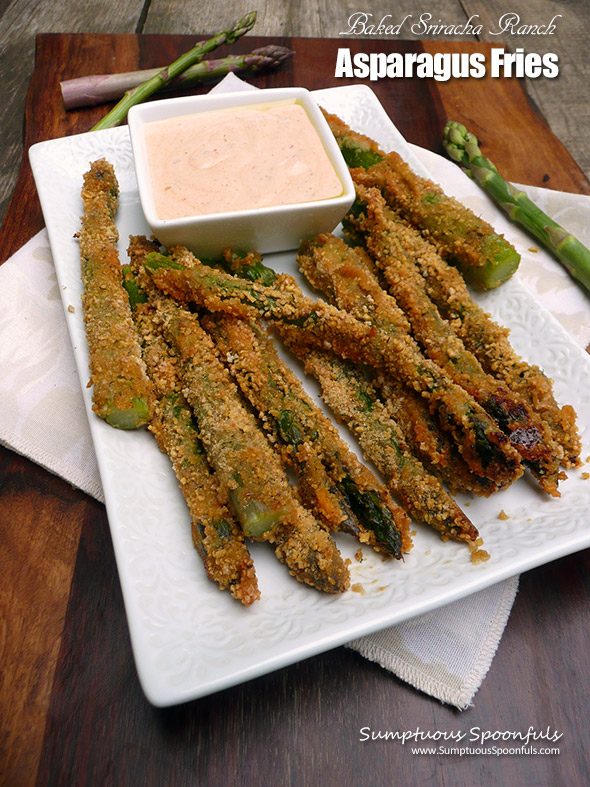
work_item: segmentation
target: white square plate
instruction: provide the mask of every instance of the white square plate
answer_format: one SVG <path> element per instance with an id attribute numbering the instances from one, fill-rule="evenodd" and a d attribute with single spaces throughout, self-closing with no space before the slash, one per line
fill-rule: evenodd
<path id="1" fill-rule="evenodd" d="M 241 682 L 444 605 L 515 574 L 590 545 L 590 484 L 578 469 L 570 472 L 559 500 L 545 496 L 527 476 L 491 499 L 458 499 L 482 535 L 492 559 L 477 566 L 470 563 L 468 549 L 456 543 L 442 543 L 434 533 L 417 526 L 414 549 L 404 561 L 386 562 L 365 547 L 362 563 L 353 559 L 358 545 L 346 536 L 336 537 L 344 557 L 351 557 L 352 582 L 364 591 L 329 597 L 296 582 L 264 543 L 251 546 L 263 598 L 247 609 L 208 581 L 191 540 L 189 517 L 170 465 L 148 432 L 126 433 L 111 428 L 92 414 L 86 341 L 80 305 L 81 284 L 78 246 L 74 236 L 80 225 L 82 176 L 91 161 L 105 156 L 114 166 L 122 189 L 117 219 L 124 262 L 128 234 L 150 234 L 140 208 L 127 127 L 122 127 L 39 143 L 31 148 L 30 157 L 50 239 L 67 320 L 83 390 L 106 499 L 107 510 L 140 682 L 149 701 L 161 707 L 190 700 Z M 477 297 L 494 318 L 511 328 L 514 348 L 531 362 L 540 365 L 554 380 L 557 399 L 577 408 L 585 458 L 590 452 L 590 359 L 519 280 L 514 277 L 497 290 Z M 418 173 L 428 174 L 412 149 L 395 128 L 372 91 L 365 86 L 351 86 L 315 92 L 317 102 L 387 148 L 398 151 Z M 266 256 L 265 261 L 277 271 L 295 273 L 294 252 Z M 488 219 L 506 234 L 508 225 L 501 213 L 490 206 Z M 452 178 L 441 185 L 451 194 L 455 189 Z M 317 397 L 317 388 L 307 379 L 308 392 Z M 341 432 L 358 453 L 350 433 Z M 501 509 L 509 514 L 509 520 L 497 519 Z M 457 179 L 466 180 L 457 167 Z"/>

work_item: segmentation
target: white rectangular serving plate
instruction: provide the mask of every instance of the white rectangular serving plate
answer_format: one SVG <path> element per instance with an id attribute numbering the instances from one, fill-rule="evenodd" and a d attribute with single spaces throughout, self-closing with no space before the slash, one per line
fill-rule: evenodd
<path id="1" fill-rule="evenodd" d="M 148 700 L 156 706 L 168 706 L 210 694 L 442 606 L 523 571 L 589 546 L 590 483 L 579 470 L 569 471 L 560 499 L 548 498 L 526 477 L 489 499 L 459 497 L 459 502 L 479 529 L 491 558 L 484 564 L 472 565 L 467 548 L 454 542 L 443 543 L 434 532 L 416 525 L 415 547 L 404 561 L 385 561 L 366 547 L 362 563 L 354 557 L 359 545 L 347 536 L 336 536 L 344 557 L 350 558 L 353 589 L 339 596 L 326 595 L 298 583 L 277 560 L 268 544 L 251 545 L 263 598 L 246 609 L 208 580 L 191 540 L 189 515 L 169 462 L 148 432 L 122 432 L 108 426 L 92 413 L 87 350 L 80 300 L 82 286 L 76 233 L 80 228 L 82 176 L 92 161 L 105 156 L 114 166 L 122 189 L 118 217 L 121 259 L 125 260 L 128 234 L 150 234 L 141 212 L 127 127 L 122 127 L 39 143 L 30 149 L 30 158 L 44 214 L 105 494 L 107 510 L 139 677 Z M 557 399 L 576 407 L 584 446 L 582 457 L 590 455 L 590 358 L 515 276 L 495 291 L 476 297 L 493 316 L 511 329 L 512 344 L 526 359 L 541 366 L 554 379 Z M 428 175 L 414 147 L 406 144 L 372 91 L 363 85 L 318 91 L 313 95 L 324 108 L 341 116 L 350 126 L 375 138 L 385 149 L 398 151 L 418 173 Z M 295 252 L 268 255 L 264 260 L 275 270 L 296 275 Z M 502 232 L 511 235 L 507 220 L 489 203 L 484 215 Z M 458 168 L 442 185 L 452 195 L 459 179 L 467 180 Z M 305 387 L 319 403 L 317 386 L 306 378 Z M 358 445 L 344 428 L 340 431 L 359 456 Z M 289 360 L 301 378 L 302 369 Z M 510 518 L 498 519 L 501 509 Z"/>

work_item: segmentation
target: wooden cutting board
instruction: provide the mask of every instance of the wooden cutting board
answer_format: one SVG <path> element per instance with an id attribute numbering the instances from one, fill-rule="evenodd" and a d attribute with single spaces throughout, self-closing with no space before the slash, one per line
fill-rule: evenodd
<path id="1" fill-rule="evenodd" d="M 590 194 L 590 185 L 580 169 L 528 100 L 516 78 L 457 79 L 441 82 L 430 79 L 404 78 L 375 80 L 342 79 L 333 77 L 339 47 L 350 48 L 353 55 L 357 52 L 481 52 L 488 55 L 492 44 L 464 42 L 437 42 L 283 38 L 271 40 L 294 49 L 297 55 L 278 71 L 254 76 L 250 80 L 259 87 L 295 85 L 315 89 L 355 83 L 367 83 L 374 90 L 395 124 L 408 141 L 442 154 L 441 133 L 447 118 L 463 122 L 479 137 L 483 151 L 493 160 L 510 181 Z M 88 131 L 109 107 L 97 107 L 65 112 L 58 84 L 64 79 L 91 74 L 156 67 L 170 62 L 193 45 L 194 36 L 167 35 L 45 34 L 37 38 L 36 64 L 27 98 L 25 120 L 25 150 L 37 141 Z M 28 161 L 25 155 L 17 185 L 0 234 L 0 262 L 12 254 L 43 224 Z M 270 39 L 248 36 L 238 41 L 233 50 L 245 52 L 268 43 Z M 199 88 L 196 92 L 206 92 L 210 86 Z"/>

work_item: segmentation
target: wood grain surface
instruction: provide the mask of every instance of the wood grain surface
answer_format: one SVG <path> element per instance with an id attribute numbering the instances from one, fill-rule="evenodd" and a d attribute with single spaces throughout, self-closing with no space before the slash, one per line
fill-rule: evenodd
<path id="1" fill-rule="evenodd" d="M 461 714 L 421 694 L 344 647 L 181 707 L 157 711 L 145 701 L 137 680 L 104 507 L 21 457 L 0 448 L 0 658 L 0 783 L 10 785 L 220 785 L 257 784 L 328 785 L 584 785 L 589 770 L 587 712 L 590 693 L 588 550 L 524 574 L 513 612 L 489 674 L 475 698 L 475 707 Z M 407 140 L 438 151 L 442 125 L 451 111 L 455 119 L 479 123 L 486 150 L 513 180 L 590 193 L 582 171 L 537 114 L 516 80 L 498 80 L 485 89 L 469 80 L 460 85 L 403 79 L 372 85 Z M 35 69 L 25 105 L 25 147 L 39 140 L 88 130 L 105 109 L 95 108 L 65 114 L 59 98 L 58 80 L 83 73 L 156 66 L 188 48 L 191 38 L 178 35 L 53 35 L 38 36 Z M 502 757 L 414 756 L 397 741 L 359 742 L 359 729 L 365 725 L 377 730 L 469 731 L 473 727 L 492 730 L 558 729 L 563 732 L 560 756 Z M 332 76 L 337 47 L 344 41 L 282 38 L 272 40 L 294 47 L 298 56 L 280 72 L 255 78 L 258 86 L 302 85 L 313 89 L 339 84 Z M 0 236 L 2 260 L 43 225 L 28 164 L 24 160 Z M 389 42 L 398 51 L 453 47 L 451 43 Z M 345 41 L 353 49 L 383 51 L 384 42 Z M 519 149 L 507 144 L 500 128 L 507 128 L 506 138 L 517 136 Z M 242 48 L 268 42 L 251 36 Z M 522 155 L 534 148 L 539 155 Z M 490 45 L 472 44 L 483 51 Z"/>
<path id="2" fill-rule="evenodd" d="M 257 7 L 256 35 L 340 38 L 352 13 L 362 10 L 372 15 L 373 21 L 386 17 L 395 22 L 409 17 L 399 38 L 465 41 L 490 41 L 513 50 L 520 46 L 527 51 L 551 51 L 559 53 L 560 73 L 557 79 L 524 79 L 524 86 L 553 131 L 566 146 L 588 177 L 590 173 L 589 117 L 590 111 L 590 85 L 587 54 L 590 43 L 590 4 L 583 0 L 513 0 L 508 4 L 503 0 L 439 0 L 435 3 L 421 5 L 412 0 L 371 0 L 369 6 L 360 6 L 352 0 L 335 3 L 330 0 L 267 0 Z M 92 0 L 91 4 L 70 0 L 0 0 L 0 127 L 3 133 L 0 163 L 0 221 L 3 216 L 15 183 L 22 152 L 22 121 L 26 90 L 33 68 L 36 33 L 107 33 L 193 34 L 220 29 L 230 19 L 237 18 L 257 5 L 247 0 L 222 0 L 216 3 L 195 3 L 191 0 Z M 512 32 L 497 36 L 498 20 L 507 11 L 517 14 L 523 22 L 542 24 L 558 14 L 555 32 L 548 36 L 525 35 Z M 413 33 L 413 25 L 422 14 L 430 14 L 434 23 L 460 25 L 472 17 L 482 24 L 482 34 L 452 35 L 424 35 L 420 27 Z"/>

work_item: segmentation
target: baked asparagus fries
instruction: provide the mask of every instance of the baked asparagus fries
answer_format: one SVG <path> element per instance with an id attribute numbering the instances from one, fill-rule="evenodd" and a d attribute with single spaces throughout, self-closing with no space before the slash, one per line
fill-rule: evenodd
<path id="1" fill-rule="evenodd" d="M 517 394 L 538 414 L 549 433 L 556 456 L 565 468 L 575 466 L 579 461 L 581 442 L 576 425 L 576 414 L 570 405 L 560 406 L 555 400 L 552 382 L 539 367 L 530 364 L 516 354 L 510 343 L 507 330 L 493 321 L 489 315 L 474 301 L 460 273 L 443 259 L 432 245 L 385 205 L 371 190 L 362 192 L 366 198 L 364 211 L 371 213 L 370 218 L 352 217 L 347 226 L 375 249 L 375 261 L 387 283 L 393 283 L 399 279 L 398 271 L 402 265 L 406 276 L 411 276 L 411 269 L 420 274 L 420 283 L 442 316 L 487 373 L 495 377 L 510 390 Z M 360 224 L 366 228 L 366 234 L 362 232 Z"/>
<path id="2" fill-rule="evenodd" d="M 352 131 L 336 117 L 327 117 L 353 172 L 358 198 L 343 223 L 346 240 L 327 233 L 302 244 L 296 256 L 300 271 L 321 297 L 306 297 L 293 277 L 274 273 L 257 253 L 226 249 L 218 260 L 200 260 L 184 246 L 163 250 L 155 240 L 132 235 L 128 249 L 130 264 L 122 271 L 117 253 L 117 182 L 111 165 L 102 160 L 91 165 L 82 190 L 84 213 L 79 238 L 95 412 L 115 427 L 132 428 L 147 424 L 162 451 L 168 455 L 191 515 L 193 541 L 209 579 L 247 606 L 261 596 L 247 541 L 266 541 L 296 580 L 324 592 L 338 594 L 350 588 L 350 574 L 331 534 L 344 532 L 389 558 L 401 558 L 412 549 L 411 520 L 469 548 L 474 564 L 489 558 L 478 530 L 447 490 L 488 496 L 514 483 L 528 467 L 544 491 L 557 497 L 563 467 L 579 464 L 580 446 L 573 408 L 556 404 L 548 377 L 518 357 L 508 342 L 507 333 L 476 305 L 452 260 L 487 287 L 498 285 L 518 264 L 511 247 L 490 228 L 428 181 L 415 176 L 402 160 Z M 337 419 L 350 429 L 376 474 L 358 459 L 279 354 L 271 329 L 319 383 L 322 398 Z"/>
<path id="3" fill-rule="evenodd" d="M 118 205 L 119 188 L 112 165 L 103 158 L 91 164 L 90 170 L 85 174 L 81 197 L 84 208 L 81 230 L 78 234 L 82 277 L 84 288 L 82 301 L 88 346 L 94 412 L 111 425 L 123 429 L 135 429 L 148 423 L 151 409 L 152 389 L 146 374 L 135 329 L 133 325 L 128 297 L 122 285 L 120 262 L 117 249 L 118 233 L 114 219 Z"/>
<path id="4" fill-rule="evenodd" d="M 245 318 L 260 316 L 277 325 L 294 325 L 304 330 L 307 341 L 314 346 L 325 346 L 327 341 L 336 353 L 351 360 L 383 369 L 421 393 L 438 410 L 442 422 L 456 440 L 462 455 L 476 473 L 502 485 L 509 483 L 519 477 L 523 471 L 518 453 L 492 419 L 470 395 L 451 381 L 443 370 L 423 355 L 413 340 L 405 333 L 387 333 L 352 316 L 321 300 L 315 301 L 304 296 L 294 280 L 286 275 L 279 278 L 274 286 L 266 287 L 256 282 L 247 282 L 203 265 L 186 249 L 174 249 L 172 257 L 154 253 L 147 255 L 145 265 L 159 288 L 181 302 L 195 302 L 212 311 L 221 311 Z"/>
<path id="5" fill-rule="evenodd" d="M 544 428 L 540 419 L 525 403 L 483 370 L 478 360 L 464 346 L 424 291 L 419 273 L 400 258 L 390 244 L 387 232 L 377 227 L 371 205 L 364 201 L 358 203 L 356 212 L 347 218 L 357 235 L 361 233 L 373 258 L 379 266 L 386 266 L 388 290 L 395 298 L 387 294 L 359 254 L 334 235 L 323 235 L 303 245 L 298 254 L 298 265 L 312 284 L 331 295 L 336 305 L 386 331 L 402 329 L 412 333 L 425 355 L 443 369 L 453 381 L 470 394 L 497 423 L 508 436 L 512 444 L 548 493 L 558 495 L 559 465 L 555 447 L 547 434 L 544 440 Z M 359 198 L 377 201 L 377 216 L 381 215 L 378 209 L 384 207 L 381 195 L 374 190 L 359 189 Z M 398 303 L 409 323 L 407 328 L 402 324 Z"/>
<path id="6" fill-rule="evenodd" d="M 440 254 L 459 268 L 466 277 L 484 289 L 495 288 L 512 275 L 520 264 L 520 256 L 514 248 L 486 222 L 456 200 L 446 195 L 438 185 L 415 174 L 404 160 L 395 152 L 386 153 L 371 139 L 352 130 L 337 116 L 323 112 L 356 182 L 365 186 L 378 188 L 390 206 L 401 214 L 405 219 L 422 232 L 436 245 Z"/>
<path id="7" fill-rule="evenodd" d="M 193 542 L 202 559 L 208 578 L 217 583 L 221 590 L 229 589 L 232 595 L 247 606 L 260 597 L 255 571 L 241 528 L 232 513 L 228 498 L 223 495 L 216 477 L 210 469 L 191 409 L 182 391 L 177 357 L 162 335 L 157 311 L 149 301 L 145 289 L 151 283 L 145 280 L 139 285 L 141 274 L 137 263 L 146 249 L 153 249 L 154 245 L 142 237 L 132 237 L 128 249 L 131 263 L 124 271 L 124 284 L 130 296 L 134 321 L 141 341 L 142 353 L 148 373 L 154 385 L 155 402 L 149 428 L 154 435 L 161 450 L 169 456 L 191 516 Z"/>
<path id="8" fill-rule="evenodd" d="M 333 426 L 307 395 L 298 379 L 279 358 L 271 339 L 261 324 L 224 315 L 214 315 L 206 319 L 205 326 L 214 339 L 243 393 L 261 416 L 265 425 L 282 451 L 284 458 L 297 472 L 300 492 L 306 504 L 333 530 L 348 532 L 380 551 L 397 558 L 410 549 L 409 518 L 401 508 L 395 504 L 382 484 L 352 454 Z"/>
<path id="9" fill-rule="evenodd" d="M 325 592 L 341 592 L 349 586 L 348 571 L 330 535 L 318 525 L 309 512 L 301 506 L 287 480 L 282 465 L 259 428 L 253 416 L 243 405 L 236 387 L 227 370 L 219 361 L 212 340 L 201 327 L 196 316 L 169 301 L 157 304 L 163 321 L 164 334 L 177 350 L 182 362 L 182 374 L 187 398 L 195 414 L 210 463 L 214 467 L 221 487 L 228 495 L 245 534 L 251 538 L 271 542 L 277 556 L 297 579 Z"/>

